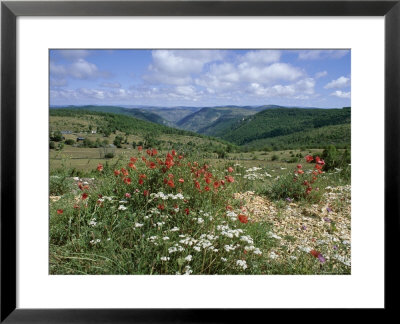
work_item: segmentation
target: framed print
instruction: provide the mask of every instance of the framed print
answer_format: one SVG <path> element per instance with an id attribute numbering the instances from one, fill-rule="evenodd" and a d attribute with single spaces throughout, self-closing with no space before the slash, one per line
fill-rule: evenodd
<path id="1" fill-rule="evenodd" d="M 303 308 L 361 308 L 392 309 L 394 301 L 389 297 L 398 279 L 392 274 L 395 245 L 392 240 L 398 234 L 399 92 L 399 27 L 400 4 L 396 1 L 185 1 L 67 2 L 59 1 L 35 2 L 3 1 L 2 5 L 1 198 L 1 320 L 6 323 L 29 322 L 177 322 L 233 322 L 240 309 Z"/>

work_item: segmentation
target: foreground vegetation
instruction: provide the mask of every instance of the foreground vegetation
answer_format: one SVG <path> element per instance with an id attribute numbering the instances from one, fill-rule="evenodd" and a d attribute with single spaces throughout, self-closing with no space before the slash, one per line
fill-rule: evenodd
<path id="1" fill-rule="evenodd" d="M 281 115 L 280 108 L 270 107 L 272 112 L 253 113 L 241 122 L 253 127 L 238 126 L 230 108 L 218 108 L 186 114 L 188 125 L 197 118 L 204 123 L 202 116 L 214 117 L 216 112 L 222 115 L 208 130 L 237 128 L 243 142 L 241 147 L 231 141 L 238 139 L 233 136 L 225 140 L 165 126 L 164 121 L 138 111 L 133 119 L 124 108 L 115 115 L 116 107 L 102 107 L 103 111 L 85 111 L 81 109 L 50 109 L 50 274 L 349 274 L 351 270 L 350 225 L 350 136 L 349 111 L 315 113 L 312 109 L 299 117 L 298 110 L 285 110 L 289 115 L 271 125 L 267 123 L 262 127 L 274 136 L 262 137 L 254 127 L 272 116 Z M 292 124 L 293 112 L 297 122 Z"/>
<path id="2" fill-rule="evenodd" d="M 272 175 L 272 170 L 265 168 L 245 168 L 241 164 L 223 160 L 212 161 L 193 155 L 188 157 L 174 150 L 162 153 L 154 149 L 145 150 L 139 146 L 131 155 L 106 165 L 98 164 L 88 178 L 72 178 L 67 167 L 52 174 L 50 181 L 50 273 L 55 274 L 333 274 L 350 274 L 350 251 L 347 243 L 340 233 L 342 230 L 331 215 L 327 222 L 325 213 L 340 214 L 343 207 L 339 199 L 335 202 L 330 201 L 323 215 L 309 215 L 308 207 L 328 202 L 325 192 L 333 185 L 349 183 L 349 167 L 345 155 L 332 149 L 325 151 L 326 161 L 315 154 L 303 157 L 301 163 L 292 163 L 290 169 L 281 170 L 281 176 Z M 299 210 L 302 218 L 310 218 L 308 228 L 317 217 L 322 224 L 322 233 L 311 233 L 310 241 L 292 243 L 295 238 L 290 235 L 280 236 L 276 222 L 283 221 L 288 208 Z M 245 193 L 253 198 L 262 197 L 267 200 L 259 207 L 243 197 Z M 336 243 L 318 245 L 317 241 L 326 240 L 326 234 Z M 260 208 L 271 203 L 275 209 L 260 213 Z M 328 172 L 328 163 L 340 167 Z M 306 231 L 299 222 L 299 231 Z"/>

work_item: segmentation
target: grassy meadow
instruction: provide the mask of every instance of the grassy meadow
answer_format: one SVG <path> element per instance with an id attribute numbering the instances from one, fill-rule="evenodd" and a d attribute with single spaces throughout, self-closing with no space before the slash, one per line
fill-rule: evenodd
<path id="1" fill-rule="evenodd" d="M 49 222 L 50 274 L 135 274 L 156 275 L 255 274 L 259 275 L 276 274 L 351 274 L 351 220 L 350 151 L 329 146 L 323 147 L 272 150 L 263 146 L 250 149 L 219 139 L 136 120 L 128 125 L 129 117 L 124 116 L 124 127 L 112 129 L 121 121 L 118 116 L 93 113 L 77 116 L 68 112 L 58 112 L 50 116 L 50 140 L 55 143 L 49 154 L 50 162 Z M 72 130 L 57 142 L 54 133 L 67 129 Z M 105 146 L 113 156 L 105 158 Z M 76 138 L 86 138 L 85 144 Z M 90 129 L 97 129 L 93 135 Z"/>

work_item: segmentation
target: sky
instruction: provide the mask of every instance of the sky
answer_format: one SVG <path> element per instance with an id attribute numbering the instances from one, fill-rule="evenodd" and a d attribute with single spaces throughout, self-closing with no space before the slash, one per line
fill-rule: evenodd
<path id="1" fill-rule="evenodd" d="M 288 106 L 331 108 L 339 108 L 351 105 L 351 50 L 256 50 L 252 49 L 230 50 L 223 49 L 219 50 L 116 50 L 112 49 L 96 50 L 57 50 L 49 52 L 49 66 L 50 106 L 63 105 L 116 105 L 127 106 L 144 105 L 165 107 L 182 106 L 261 105 L 273 104 Z"/>

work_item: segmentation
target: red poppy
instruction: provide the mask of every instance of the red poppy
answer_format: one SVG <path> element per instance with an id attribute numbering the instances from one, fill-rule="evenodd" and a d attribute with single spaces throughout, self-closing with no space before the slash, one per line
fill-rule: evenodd
<path id="1" fill-rule="evenodd" d="M 121 168 L 121 173 L 125 176 L 126 176 L 130 173 L 124 168 Z"/>
<path id="2" fill-rule="evenodd" d="M 132 162 L 131 162 L 127 165 L 132 169 L 136 169 L 136 167 L 134 163 Z"/>
<path id="3" fill-rule="evenodd" d="M 131 198 L 131 194 L 130 193 L 126 193 L 125 196 L 127 198 Z"/>
<path id="4" fill-rule="evenodd" d="M 298 169 L 301 169 L 302 167 L 301 163 L 300 165 L 299 163 L 297 166 Z"/>
<path id="5" fill-rule="evenodd" d="M 176 156 L 176 152 L 177 151 L 173 150 L 171 152 L 173 156 Z"/>
<path id="6" fill-rule="evenodd" d="M 244 214 L 240 214 L 239 213 L 238 218 L 240 222 L 245 224 L 248 223 L 248 219 L 247 216 L 243 215 Z"/>
<path id="7" fill-rule="evenodd" d="M 144 174 L 141 174 L 140 173 L 139 178 L 144 179 L 148 177 Z"/>
<path id="8" fill-rule="evenodd" d="M 87 199 L 88 195 L 87 193 L 83 193 L 82 196 L 82 200 L 83 200 Z"/>
<path id="9" fill-rule="evenodd" d="M 186 215 L 189 215 L 189 208 L 186 208 L 185 211 Z"/>
<path id="10" fill-rule="evenodd" d="M 152 154 L 152 152 L 149 148 L 148 150 L 147 148 L 146 153 L 151 156 Z"/>
<path id="11" fill-rule="evenodd" d="M 119 170 L 114 170 L 114 175 L 117 176 L 121 173 L 120 172 Z"/>
<path id="12" fill-rule="evenodd" d="M 148 166 L 150 169 L 154 169 L 156 166 L 157 165 L 153 162 L 150 162 L 148 165 Z"/>
<path id="13" fill-rule="evenodd" d="M 137 148 L 139 152 L 142 151 L 143 147 L 142 149 L 142 146 L 138 146 Z"/>
<path id="14" fill-rule="evenodd" d="M 234 178 L 232 176 L 228 176 L 226 177 L 225 177 L 228 182 L 233 183 L 234 182 Z"/>
<path id="15" fill-rule="evenodd" d="M 124 184 L 125 183 L 129 185 L 130 183 L 131 185 L 131 178 L 127 177 L 129 178 L 124 178 L 123 182 L 124 180 Z"/>
<path id="16" fill-rule="evenodd" d="M 135 157 L 131 157 L 130 160 L 131 162 L 135 163 L 137 160 L 137 158 Z"/>
<path id="17" fill-rule="evenodd" d="M 164 204 L 159 204 L 157 208 L 161 210 L 164 210 L 165 208 Z"/>
<path id="18" fill-rule="evenodd" d="M 155 149 L 152 150 L 152 155 L 154 156 L 158 154 L 158 151 Z"/>
<path id="19" fill-rule="evenodd" d="M 213 183 L 215 189 L 217 189 L 220 185 L 219 181 L 215 181 L 214 184 Z"/>
<path id="20" fill-rule="evenodd" d="M 233 207 L 229 205 L 227 205 L 226 208 L 226 210 L 233 210 Z"/>
<path id="21" fill-rule="evenodd" d="M 223 180 L 220 181 L 222 186 L 224 186 L 225 185 L 225 181 Z"/>
<path id="22" fill-rule="evenodd" d="M 173 188 L 175 187 L 174 183 L 172 179 L 171 179 L 167 182 L 168 186 L 171 186 L 169 187 Z"/>
<path id="23" fill-rule="evenodd" d="M 103 165 L 102 164 L 98 164 L 97 169 L 97 171 L 101 172 L 102 170 L 103 172 Z"/>
<path id="24" fill-rule="evenodd" d="M 305 155 L 306 162 L 310 163 L 311 162 L 313 161 L 313 157 L 311 155 L 307 155 L 306 157 Z"/>
<path id="25" fill-rule="evenodd" d="M 181 160 L 183 157 L 184 156 L 180 155 L 177 157 Z"/>
<path id="26" fill-rule="evenodd" d="M 169 175 L 168 173 L 168 178 L 170 178 L 170 179 L 174 178 L 174 175 L 170 173 Z"/>
<path id="27" fill-rule="evenodd" d="M 210 189 L 207 185 L 204 189 L 205 191 L 209 191 Z"/>
<path id="28" fill-rule="evenodd" d="M 63 214 L 63 210 L 62 209 L 58 209 L 57 212 L 57 214 Z"/>
<path id="29" fill-rule="evenodd" d="M 315 169 L 320 170 L 322 169 L 322 165 L 318 164 L 316 164 L 315 167 Z"/>
<path id="30" fill-rule="evenodd" d="M 212 182 L 210 178 L 205 178 L 205 182 L 208 184 L 210 184 Z"/>
<path id="31" fill-rule="evenodd" d="M 317 162 L 318 164 L 323 166 L 325 164 L 324 160 L 321 159 Z"/>
<path id="32" fill-rule="evenodd" d="M 144 196 L 148 196 L 149 195 L 149 191 L 148 190 L 144 190 L 143 192 Z"/>
<path id="33" fill-rule="evenodd" d="M 197 181 L 195 181 L 195 187 L 198 189 L 200 189 L 200 183 Z"/>
<path id="34" fill-rule="evenodd" d="M 231 173 L 235 170 L 231 167 L 228 167 L 228 172 Z"/>
<path id="35" fill-rule="evenodd" d="M 303 185 L 308 186 L 308 184 L 309 184 L 307 180 L 306 179 L 303 183 Z"/>
<path id="36" fill-rule="evenodd" d="M 300 169 L 296 172 L 299 174 L 304 174 L 304 171 Z"/>
<path id="37" fill-rule="evenodd" d="M 143 155 L 142 157 L 142 161 L 146 161 L 146 159 Z"/>
<path id="38" fill-rule="evenodd" d="M 138 182 L 139 185 L 142 185 L 144 182 L 142 178 L 140 178 Z"/>
<path id="39" fill-rule="evenodd" d="M 185 179 L 181 178 L 178 180 L 180 183 L 184 183 L 184 180 Z"/>
<path id="40" fill-rule="evenodd" d="M 319 258 L 317 257 L 321 254 L 319 252 L 315 250 L 311 250 L 310 253 L 312 255 L 316 258 Z"/>

